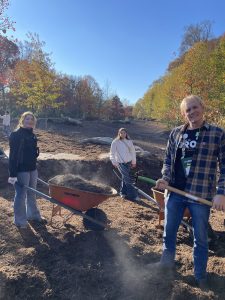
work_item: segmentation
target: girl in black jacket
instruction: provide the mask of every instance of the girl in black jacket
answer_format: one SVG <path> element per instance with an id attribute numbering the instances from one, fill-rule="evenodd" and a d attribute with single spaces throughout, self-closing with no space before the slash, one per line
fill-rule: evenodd
<path id="1" fill-rule="evenodd" d="M 36 166 L 37 158 L 39 154 L 39 149 L 37 146 L 37 140 L 36 135 L 32 132 L 36 124 L 36 119 L 32 112 L 26 112 L 21 115 L 17 129 L 11 133 L 9 141 L 10 150 L 9 157 L 9 176 L 8 182 L 14 185 L 15 189 L 14 206 L 14 224 L 21 228 L 27 228 L 27 221 L 34 221 L 41 222 L 45 221 L 41 217 L 39 210 L 36 203 L 36 197 L 34 193 L 29 191 L 20 185 L 25 185 L 36 189 L 38 175 Z"/>

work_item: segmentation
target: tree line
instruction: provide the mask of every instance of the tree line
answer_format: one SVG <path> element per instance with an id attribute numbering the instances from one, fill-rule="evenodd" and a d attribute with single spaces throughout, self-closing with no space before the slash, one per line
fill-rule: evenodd
<path id="1" fill-rule="evenodd" d="M 221 126 L 225 126 L 225 34 L 218 38 L 214 38 L 211 29 L 212 22 L 205 21 L 196 25 L 191 25 L 186 28 L 181 44 L 178 57 L 169 64 L 166 74 L 152 84 L 145 93 L 143 97 L 137 101 L 133 112 L 136 117 L 143 118 L 157 119 L 167 123 L 169 127 L 182 123 L 179 112 L 179 106 L 182 99 L 189 94 L 195 94 L 203 98 L 205 106 L 207 119 Z"/>
<path id="2" fill-rule="evenodd" d="M 122 102 L 118 95 L 110 91 L 109 84 L 105 87 L 101 88 L 96 80 L 91 75 L 81 76 L 58 73 L 55 69 L 50 54 L 44 51 L 45 42 L 41 41 L 38 34 L 28 33 L 25 41 L 14 40 L 6 36 L 9 29 L 14 29 L 14 22 L 7 18 L 4 13 L 9 4 L 9 0 L 0 0 L 1 5 L 0 14 L 0 109 L 2 113 L 5 109 L 10 110 L 12 114 L 17 115 L 26 110 L 31 110 L 40 116 L 60 116 L 65 115 L 76 118 L 89 119 L 103 118 L 108 119 L 121 119 L 132 115 L 132 107 Z"/>
<path id="3" fill-rule="evenodd" d="M 116 93 L 112 93 L 108 85 L 101 88 L 96 80 L 90 75 L 83 76 L 58 73 L 55 69 L 50 54 L 44 51 L 45 43 L 39 39 L 37 34 L 28 33 L 26 41 L 16 41 L 6 36 L 9 29 L 14 29 L 14 23 L 4 15 L 9 4 L 9 0 L 0 0 L 0 113 L 7 109 L 16 115 L 25 110 L 30 109 L 40 116 L 58 116 L 67 115 L 75 118 L 92 119 L 102 118 L 107 119 L 121 119 L 132 115 L 137 118 L 156 119 L 166 123 L 169 127 L 181 123 L 179 111 L 179 104 L 186 95 L 193 94 L 199 95 L 205 102 L 207 118 L 211 121 L 225 127 L 225 35 L 213 39 L 212 26 L 211 21 L 204 21 L 198 24 L 190 25 L 185 28 L 178 55 L 169 65 L 165 75 L 152 83 L 141 99 L 139 99 L 133 107 L 122 101 Z"/>
<path id="4" fill-rule="evenodd" d="M 49 54 L 44 52 L 43 48 L 45 43 L 39 40 L 39 35 L 30 33 L 27 36 L 28 40 L 16 42 L 11 41 L 4 36 L 0 36 L 0 45 L 1 51 L 0 58 L 1 62 L 0 75 L 1 109 L 8 109 L 16 114 L 22 111 L 29 109 L 35 112 L 40 116 L 59 116 L 64 114 L 75 118 L 92 119 L 100 118 L 113 119 L 120 119 L 130 115 L 129 107 L 124 105 L 117 94 L 106 94 L 103 88 L 101 88 L 95 79 L 91 75 L 83 76 L 79 76 L 63 74 L 59 73 L 54 69 L 54 65 Z"/>

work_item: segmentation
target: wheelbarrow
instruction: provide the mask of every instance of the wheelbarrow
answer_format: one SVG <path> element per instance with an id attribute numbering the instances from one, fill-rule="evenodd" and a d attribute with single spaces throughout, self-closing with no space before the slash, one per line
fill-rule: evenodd
<path id="1" fill-rule="evenodd" d="M 161 227 L 161 221 L 164 220 L 165 201 L 165 193 L 154 188 L 151 188 L 151 189 L 153 193 L 154 199 L 157 201 L 159 209 L 158 216 L 159 216 L 158 220 L 159 222 L 158 226 Z M 191 216 L 190 212 L 187 207 L 184 212 L 183 218 L 185 218 L 187 222 L 190 220 Z M 185 221 L 185 225 L 187 224 Z"/>
<path id="2" fill-rule="evenodd" d="M 203 198 L 194 195 L 178 189 L 174 187 L 170 186 L 167 186 L 167 190 L 178 194 L 184 196 L 197 203 L 199 203 L 207 205 L 211 207 L 212 207 L 212 202 Z M 193 232 L 193 228 L 188 224 L 192 222 L 191 215 L 188 209 L 186 209 L 184 213 L 184 217 L 187 219 L 187 223 L 183 220 L 182 219 L 182 224 L 187 227 L 190 231 L 190 234 L 194 233 Z M 218 236 L 214 231 L 212 228 L 210 223 L 208 223 L 208 241 L 211 242 L 216 239 L 218 238 Z M 150 178 L 142 176 L 137 175 L 136 173 L 136 181 L 139 180 L 146 182 L 155 186 L 156 182 L 156 181 Z M 163 193 L 153 188 L 152 187 L 153 195 L 155 191 L 155 193 L 154 197 L 156 198 L 158 203 L 164 202 L 164 196 L 163 199 L 161 194 L 161 199 L 159 199 L 159 193 L 163 194 Z M 164 204 L 161 205 L 164 207 Z M 159 206 L 160 208 L 160 203 Z M 164 219 L 164 214 L 163 217 Z"/>
<path id="3" fill-rule="evenodd" d="M 167 186 L 167 190 L 178 194 L 186 197 L 195 202 L 207 205 L 211 207 L 212 207 L 212 202 L 203 198 L 194 195 L 178 189 L 171 186 Z M 184 217 L 188 218 L 186 223 L 183 219 L 182 224 L 187 227 L 190 231 L 191 235 L 193 232 L 193 228 L 187 222 L 191 223 L 191 215 L 188 209 L 186 209 L 184 213 Z M 137 172 L 136 175 L 136 181 L 139 180 L 146 182 L 155 186 L 156 185 L 156 181 L 150 178 L 142 176 L 139 176 Z M 209 222 L 208 227 L 208 240 L 209 242 L 214 240 L 217 238 Z M 162 200 L 164 203 L 164 197 L 160 199 L 159 198 L 159 193 L 163 194 L 163 193 L 152 188 L 154 194 L 155 191 L 155 193 L 154 197 L 156 198 L 158 203 L 162 203 Z M 164 220 L 164 214 L 165 213 L 161 212 L 161 216 L 159 216 L 159 219 L 163 217 Z M 160 205 L 164 208 L 164 204 L 158 204 L 160 209 Z"/>
<path id="4" fill-rule="evenodd" d="M 51 219 L 51 223 L 53 217 L 58 214 L 61 216 L 61 208 L 63 208 L 70 211 L 70 218 L 74 215 L 78 215 L 83 217 L 83 223 L 85 228 L 94 230 L 99 231 L 109 227 L 106 214 L 101 210 L 97 208 L 98 205 L 109 198 L 114 196 L 118 193 L 115 189 L 111 188 L 111 194 L 103 193 L 98 193 L 81 190 L 77 189 L 73 189 L 48 183 L 38 178 L 38 181 L 44 185 L 49 188 L 49 195 L 48 195 L 28 186 L 23 186 L 30 191 L 31 191 L 49 201 L 53 203 L 53 207 Z M 69 220 L 67 216 L 66 221 Z"/>
<path id="5" fill-rule="evenodd" d="M 139 176 L 140 171 L 135 173 L 135 175 L 131 175 L 131 180 L 139 195 L 143 196 L 143 197 L 156 205 L 157 205 L 158 209 L 159 224 L 155 227 L 160 228 L 161 228 L 161 221 L 164 220 L 164 206 L 165 208 L 164 199 L 164 193 L 153 188 L 151 189 L 153 193 L 153 197 L 152 197 L 136 186 L 138 180 L 141 180 L 155 185 L 155 181 L 152 180 L 147 177 Z M 185 210 L 184 216 L 186 220 L 182 220 L 181 222 L 183 226 L 185 226 L 191 233 L 194 229 L 185 221 L 189 221 L 190 217 L 190 213 L 189 210 Z M 113 169 L 114 174 L 121 180 L 122 180 L 121 175 L 118 171 L 117 169 Z"/>
<path id="6" fill-rule="evenodd" d="M 52 218 L 57 214 L 61 216 L 61 208 L 63 208 L 70 211 L 70 216 L 64 219 L 65 220 L 64 224 L 68 220 L 74 215 L 78 215 L 83 217 L 83 224 L 86 229 L 98 230 L 102 230 L 109 227 L 106 214 L 101 210 L 97 208 L 98 205 L 109 198 L 114 196 L 118 193 L 115 189 L 111 188 L 111 194 L 103 193 L 98 193 L 81 190 L 77 189 L 73 189 L 48 183 L 39 178 L 38 177 L 38 181 L 44 185 L 49 188 L 49 195 L 48 195 L 28 186 L 23 186 L 27 189 L 49 201 L 53 204 L 52 214 L 50 223 L 52 223 Z M 0 156 L 8 159 L 8 157 L 2 149 L 0 149 Z M 18 181 L 16 184 L 20 184 L 22 186 Z"/>

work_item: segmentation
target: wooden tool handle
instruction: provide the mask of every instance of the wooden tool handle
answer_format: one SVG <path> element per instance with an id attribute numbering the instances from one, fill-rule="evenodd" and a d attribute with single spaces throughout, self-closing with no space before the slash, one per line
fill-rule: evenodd
<path id="1" fill-rule="evenodd" d="M 182 191 L 176 188 L 169 186 L 165 187 L 170 191 L 171 191 L 184 196 L 192 200 L 197 201 L 204 204 L 211 206 L 212 206 L 212 202 L 202 198 L 195 196 L 184 191 Z"/>
<path id="2" fill-rule="evenodd" d="M 205 204 L 211 206 L 212 206 L 212 202 L 208 200 L 195 196 L 184 191 L 182 191 L 176 188 L 169 186 L 167 186 L 166 189 L 168 189 L 168 190 L 176 193 L 186 197 L 195 201 L 197 201 L 203 204 Z M 138 178 L 139 180 L 147 182 L 154 185 L 156 184 L 156 181 L 150 178 L 142 176 L 138 176 Z"/>

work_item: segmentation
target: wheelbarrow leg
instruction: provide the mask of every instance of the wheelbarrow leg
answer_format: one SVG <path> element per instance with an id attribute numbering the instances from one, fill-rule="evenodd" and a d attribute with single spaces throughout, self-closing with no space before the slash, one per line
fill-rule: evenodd
<path id="1" fill-rule="evenodd" d="M 102 223 L 102 222 L 95 219 L 90 216 L 87 215 L 81 211 L 75 209 L 69 206 L 68 206 L 61 202 L 39 191 L 33 188 L 26 186 L 25 187 L 25 188 L 33 192 L 47 200 L 54 204 L 59 205 L 59 206 L 68 210 L 73 214 L 71 215 L 78 215 L 100 226 L 103 228 L 108 228 L 110 227 L 109 224 L 105 223 L 107 224 Z"/>
<path id="2" fill-rule="evenodd" d="M 61 208 L 59 205 L 53 204 L 51 216 L 50 223 L 50 225 L 52 225 L 53 217 L 57 215 L 60 215 L 58 216 L 62 217 Z"/>

